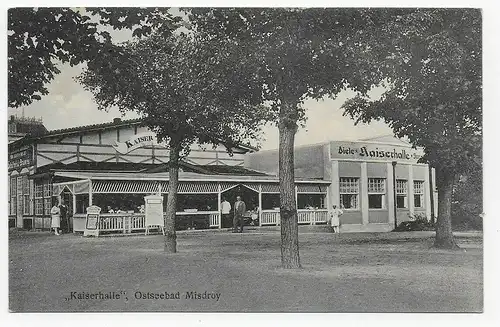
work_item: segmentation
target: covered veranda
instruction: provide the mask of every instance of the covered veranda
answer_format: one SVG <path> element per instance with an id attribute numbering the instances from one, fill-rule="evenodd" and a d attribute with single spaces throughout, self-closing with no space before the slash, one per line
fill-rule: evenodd
<path id="1" fill-rule="evenodd" d="M 85 211 L 88 206 L 97 205 L 102 209 L 99 224 L 100 232 L 117 232 L 126 233 L 141 232 L 145 230 L 145 218 L 143 210 L 144 197 L 151 194 L 160 194 L 164 196 L 164 211 L 169 187 L 169 177 L 167 173 L 94 172 L 82 171 L 54 171 L 53 176 L 53 195 L 58 196 L 72 194 L 73 232 L 80 232 L 84 231 Z M 240 195 L 247 205 L 248 215 L 257 216 L 256 226 L 280 226 L 279 197 L 279 182 L 276 176 L 263 175 L 257 176 L 210 175 L 188 172 L 179 172 L 178 202 L 176 216 L 176 230 L 191 229 L 226 228 L 221 218 L 221 203 L 223 198 L 227 199 L 233 207 L 236 196 Z M 328 215 L 327 208 L 327 196 L 329 181 L 317 180 L 296 180 L 295 190 L 298 207 L 299 224 L 326 224 Z"/>

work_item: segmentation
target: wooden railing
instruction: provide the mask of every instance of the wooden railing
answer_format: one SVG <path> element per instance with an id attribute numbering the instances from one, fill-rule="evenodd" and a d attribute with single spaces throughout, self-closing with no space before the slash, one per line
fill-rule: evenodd
<path id="1" fill-rule="evenodd" d="M 105 232 L 115 232 L 130 233 L 133 231 L 141 230 L 145 230 L 145 218 L 144 214 L 134 213 L 136 214 L 104 214 L 100 216 L 99 226 L 99 230 Z"/>
<path id="2" fill-rule="evenodd" d="M 135 213 L 133 214 L 104 214 L 100 216 L 99 226 L 99 230 L 105 232 L 114 232 L 131 233 L 134 231 L 140 231 L 145 230 L 145 218 L 144 214 Z M 220 214 L 214 211 L 208 212 L 200 212 L 202 211 L 193 213 L 179 212 L 176 213 L 177 219 L 181 219 L 185 216 L 190 215 L 208 215 L 209 227 L 219 227 Z"/>
<path id="3" fill-rule="evenodd" d="M 210 225 L 210 227 L 219 227 L 220 215 L 219 213 L 211 213 L 209 217 Z"/>
<path id="4" fill-rule="evenodd" d="M 262 210 L 260 220 L 260 224 L 261 226 L 270 225 L 279 225 L 280 223 L 280 212 L 277 210 Z"/>
<path id="5" fill-rule="evenodd" d="M 307 224 L 314 225 L 320 223 L 326 223 L 328 220 L 328 213 L 327 209 L 298 209 L 298 224 Z M 261 213 L 261 226 L 270 225 L 280 225 L 280 212 L 276 210 L 263 210 Z"/>

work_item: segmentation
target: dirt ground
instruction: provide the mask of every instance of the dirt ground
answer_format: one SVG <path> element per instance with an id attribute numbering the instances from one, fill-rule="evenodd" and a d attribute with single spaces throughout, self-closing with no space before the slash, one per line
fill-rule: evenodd
<path id="1" fill-rule="evenodd" d="M 53 236 L 46 233 L 12 233 L 9 238 L 9 307 L 12 312 L 140 311 L 265 312 L 481 312 L 483 308 L 483 264 L 482 235 L 463 235 L 456 238 L 463 251 L 449 251 L 432 249 L 432 233 L 331 234 L 327 233 L 300 233 L 300 253 L 303 270 L 284 270 L 280 268 L 279 232 L 260 233 L 251 231 L 243 234 L 220 233 L 184 233 L 178 235 L 178 254 L 164 254 L 162 236 L 147 236 L 85 238 L 74 235 Z"/>

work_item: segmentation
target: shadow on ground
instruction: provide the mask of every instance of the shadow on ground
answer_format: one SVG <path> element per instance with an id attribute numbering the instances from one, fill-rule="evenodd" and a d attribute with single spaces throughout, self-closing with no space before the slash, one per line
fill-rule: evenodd
<path id="1" fill-rule="evenodd" d="M 178 254 L 164 254 L 162 236 L 142 236 L 107 238 L 85 238 L 73 235 L 54 236 L 47 234 L 14 233 L 9 240 L 9 309 L 16 312 L 121 311 L 205 311 L 232 312 L 482 312 L 482 235 L 457 238 L 466 251 L 448 251 L 432 249 L 432 235 L 413 233 L 383 233 L 361 236 L 345 234 L 337 235 L 324 233 L 300 235 L 302 270 L 284 270 L 280 268 L 279 245 L 280 235 L 276 233 L 252 234 L 208 233 L 178 234 Z"/>

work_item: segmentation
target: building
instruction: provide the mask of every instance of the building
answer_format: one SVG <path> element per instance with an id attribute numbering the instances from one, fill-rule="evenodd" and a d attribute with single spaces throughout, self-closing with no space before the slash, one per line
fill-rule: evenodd
<path id="1" fill-rule="evenodd" d="M 435 172 L 430 170 L 427 164 L 417 163 L 418 159 L 423 155 L 422 149 L 413 149 L 410 144 L 391 136 L 383 136 L 375 138 L 355 141 L 333 141 L 295 148 L 295 178 L 329 180 L 326 200 L 328 209 L 334 204 L 344 206 L 344 213 L 340 218 L 342 231 L 391 231 L 396 223 L 409 220 L 418 215 L 430 218 L 432 211 L 437 212 L 437 194 L 434 190 L 435 180 Z M 274 174 L 278 174 L 278 150 L 271 150 L 247 154 L 245 166 L 249 169 Z M 301 209 L 301 203 L 297 206 Z"/>
<path id="2" fill-rule="evenodd" d="M 101 231 L 127 233 L 144 230 L 144 215 L 140 209 L 144 202 L 144 197 L 153 193 L 167 195 L 169 184 L 168 167 L 169 151 L 139 119 L 127 120 L 116 119 L 112 122 L 43 132 L 37 135 L 27 135 L 9 144 L 9 225 L 27 229 L 50 229 L 50 210 L 52 205 L 62 199 L 69 208 L 72 218 L 73 230 L 78 232 L 84 230 L 85 212 L 88 206 L 96 205 L 104 210 L 99 223 Z M 258 150 L 248 145 L 236 145 L 231 149 L 232 155 L 228 154 L 226 147 L 222 145 L 213 148 L 194 145 L 189 155 L 182 161 L 179 176 L 178 201 L 176 229 L 197 228 L 220 228 L 232 226 L 232 222 L 221 220 L 220 204 L 223 197 L 234 203 L 237 194 L 242 196 L 254 217 L 257 213 L 259 225 L 279 225 L 279 192 L 277 176 L 244 167 L 245 156 Z M 298 201 L 316 208 L 300 211 L 301 223 L 314 224 L 327 222 L 326 198 L 329 181 L 318 178 L 297 178 L 296 189 Z"/>
<path id="3" fill-rule="evenodd" d="M 47 130 L 43 124 L 42 120 L 40 119 L 24 117 L 18 117 L 11 114 L 8 124 L 8 143 L 18 140 L 24 137 L 29 134 L 30 135 L 35 136 L 43 134 L 47 132 Z"/>

